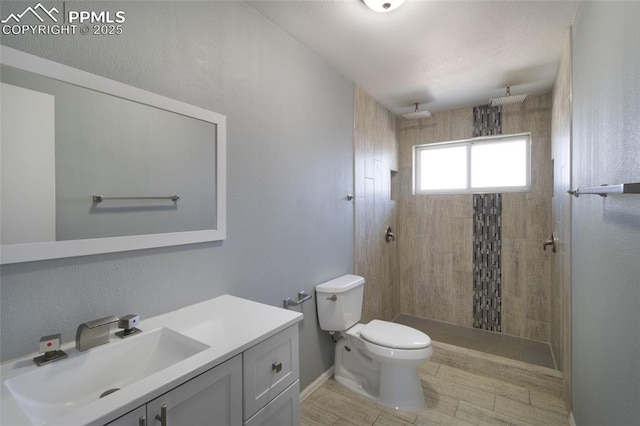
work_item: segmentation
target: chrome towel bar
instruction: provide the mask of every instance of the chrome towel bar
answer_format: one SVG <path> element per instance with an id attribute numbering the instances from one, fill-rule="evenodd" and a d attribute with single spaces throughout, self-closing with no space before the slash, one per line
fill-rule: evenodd
<path id="1" fill-rule="evenodd" d="M 581 195 L 590 194 L 596 194 L 605 197 L 609 194 L 640 194 L 640 183 L 626 183 L 622 184 L 610 185 L 605 184 L 600 186 L 592 187 L 576 188 L 577 189 L 566 191 L 577 198 Z"/>
<path id="2" fill-rule="evenodd" d="M 106 200 L 170 200 L 174 202 L 178 201 L 181 198 L 176 194 L 168 196 L 143 196 L 121 197 L 106 197 L 102 195 L 93 195 L 91 200 L 95 203 L 99 203 Z"/>

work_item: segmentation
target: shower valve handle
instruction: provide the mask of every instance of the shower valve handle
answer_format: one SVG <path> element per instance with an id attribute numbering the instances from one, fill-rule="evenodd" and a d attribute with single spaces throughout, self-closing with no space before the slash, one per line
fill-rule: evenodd
<path id="1" fill-rule="evenodd" d="M 554 230 L 554 232 L 552 232 L 551 238 L 547 240 L 543 243 L 543 250 L 546 251 L 547 247 L 551 246 L 553 254 L 554 253 L 556 253 L 557 249 L 557 243 L 558 239 L 556 235 Z"/>

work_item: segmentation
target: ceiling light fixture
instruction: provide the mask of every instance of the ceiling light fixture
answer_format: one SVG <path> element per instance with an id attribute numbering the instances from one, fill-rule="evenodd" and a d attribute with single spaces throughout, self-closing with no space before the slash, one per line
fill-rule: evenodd
<path id="1" fill-rule="evenodd" d="M 511 95 L 510 90 L 510 86 L 508 83 L 506 86 L 506 95 L 503 97 L 490 99 L 489 103 L 491 107 L 503 105 L 519 103 L 523 102 L 526 98 L 528 94 Z"/>
<path id="2" fill-rule="evenodd" d="M 384 13 L 389 12 L 399 7 L 406 0 L 363 0 L 366 5 L 371 9 L 377 12 Z"/>

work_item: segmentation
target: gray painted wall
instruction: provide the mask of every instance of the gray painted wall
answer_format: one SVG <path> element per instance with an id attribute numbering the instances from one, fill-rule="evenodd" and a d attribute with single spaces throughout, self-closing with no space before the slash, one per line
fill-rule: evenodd
<path id="1" fill-rule="evenodd" d="M 109 7 L 127 12 L 123 36 L 2 36 L 2 44 L 224 114 L 228 125 L 228 238 L 222 242 L 2 266 L 1 275 L 1 360 L 6 360 L 35 351 L 40 336 L 62 331 L 64 341 L 72 340 L 78 323 L 110 314 L 138 313 L 145 318 L 226 293 L 279 306 L 285 296 L 295 297 L 298 290 L 312 291 L 315 284 L 353 270 L 353 204 L 345 200 L 346 193 L 353 193 L 353 85 L 318 56 L 295 41 L 243 2 L 86 2 L 94 10 Z M 301 380 L 302 389 L 333 364 L 333 346 L 327 333 L 319 331 L 314 303 L 303 304 L 304 320 L 300 327 Z M 2 14 L 9 12 L 12 5 L 3 1 Z M 67 10 L 79 4 L 66 2 Z M 23 9 L 25 2 L 14 6 Z"/>
<path id="2" fill-rule="evenodd" d="M 603 198 L 596 196 L 583 196 L 572 201 L 572 281 L 573 379 L 572 384 L 574 417 L 577 425 L 636 425 L 640 416 L 640 237 L 640 195 L 620 195 Z M 573 112 L 573 186 L 590 186 L 640 181 L 640 122 L 637 117 L 640 106 L 640 56 L 637 49 L 640 44 L 640 2 L 582 2 L 573 28 Z"/>

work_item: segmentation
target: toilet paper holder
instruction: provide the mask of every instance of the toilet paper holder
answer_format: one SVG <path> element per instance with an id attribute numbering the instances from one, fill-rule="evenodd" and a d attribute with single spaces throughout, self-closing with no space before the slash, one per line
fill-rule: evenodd
<path id="1" fill-rule="evenodd" d="M 304 291 L 299 291 L 297 295 L 297 300 L 294 300 L 288 297 L 284 299 L 283 300 L 283 307 L 288 308 L 286 307 L 293 306 L 297 306 L 311 299 L 313 297 L 312 296 Z"/>

